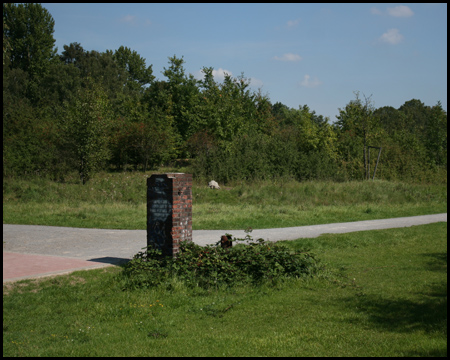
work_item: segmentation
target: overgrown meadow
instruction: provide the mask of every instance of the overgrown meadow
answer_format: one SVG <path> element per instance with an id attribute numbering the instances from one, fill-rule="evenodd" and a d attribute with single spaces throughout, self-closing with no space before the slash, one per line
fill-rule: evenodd
<path id="1" fill-rule="evenodd" d="M 292 180 L 241 182 L 232 182 L 218 190 L 208 189 L 206 180 L 194 179 L 193 190 L 193 229 L 222 229 L 271 228 L 343 222 L 429 214 L 446 212 L 447 185 L 419 184 L 378 180 L 343 182 L 318 181 L 300 182 Z M 135 229 L 146 229 L 146 180 L 153 172 L 104 172 L 98 174 L 85 185 L 81 184 L 76 174 L 63 183 L 37 177 L 31 180 L 5 178 L 3 182 L 3 223 L 66 226 L 88 228 Z M 189 172 L 190 168 L 159 168 L 156 172 Z"/>

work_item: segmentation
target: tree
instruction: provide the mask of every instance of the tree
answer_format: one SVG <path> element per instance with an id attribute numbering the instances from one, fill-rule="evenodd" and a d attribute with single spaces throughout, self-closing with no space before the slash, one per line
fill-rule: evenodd
<path id="1" fill-rule="evenodd" d="M 283 121 L 285 117 L 285 113 L 289 110 L 289 107 L 288 106 L 283 104 L 280 102 L 276 102 L 276 103 L 272 105 L 272 112 L 275 117 L 281 122 Z"/>
<path id="2" fill-rule="evenodd" d="M 387 106 L 376 109 L 374 112 L 374 116 L 383 128 L 389 133 L 397 131 L 405 127 L 406 126 L 405 121 L 405 116 L 398 110 L 390 106 Z"/>
<path id="3" fill-rule="evenodd" d="M 141 165 L 146 172 L 147 169 L 166 162 L 174 157 L 175 149 L 175 140 L 174 129 L 170 120 L 164 113 L 159 112 L 159 108 L 153 108 L 147 109 L 145 102 L 134 103 L 131 99 L 129 103 L 124 103 L 124 108 L 129 110 L 116 119 L 113 123 L 111 142 L 112 156 L 112 164 L 119 168 L 126 169 L 127 165 L 132 165 L 136 170 Z"/>
<path id="4" fill-rule="evenodd" d="M 447 113 L 443 109 L 439 100 L 436 105 L 431 108 L 431 113 L 429 117 L 428 125 L 426 131 L 426 140 L 425 144 L 427 148 L 428 156 L 431 162 L 437 166 L 441 166 L 447 169 Z"/>
<path id="5" fill-rule="evenodd" d="M 51 64 L 49 73 L 41 79 L 39 90 L 39 107 L 49 107 L 54 110 L 63 106 L 64 102 L 71 102 L 73 98 L 77 93 L 83 83 L 80 70 L 72 64 L 68 65 L 65 65 L 61 62 L 56 64 Z"/>
<path id="6" fill-rule="evenodd" d="M 111 103 L 114 107 L 114 102 L 123 94 L 127 80 L 127 75 L 124 69 L 120 68 L 118 64 L 114 60 L 111 52 L 107 52 L 101 53 L 94 50 L 90 51 L 86 51 L 84 55 L 77 61 L 77 65 L 80 69 L 82 78 L 90 78 L 101 85 Z"/>
<path id="7" fill-rule="evenodd" d="M 29 3 L 14 5 L 16 4 L 3 4 L 4 28 L 3 26 L 4 36 L 10 45 L 10 49 L 6 52 L 8 59 L 8 65 L 12 68 L 18 68 L 29 73 L 31 78 L 42 77 L 46 72 L 50 63 L 55 57 L 57 49 L 53 49 L 55 41 L 53 37 L 54 29 L 54 20 L 48 11 L 39 4 Z"/>
<path id="8" fill-rule="evenodd" d="M 86 54 L 83 48 L 79 43 L 75 42 L 69 45 L 65 45 L 63 46 L 64 50 L 61 54 L 60 59 L 64 64 L 69 65 L 69 64 L 78 65 L 77 63 L 83 58 Z"/>
<path id="9" fill-rule="evenodd" d="M 405 102 L 398 110 L 406 116 L 408 124 L 408 127 L 410 131 L 419 135 L 423 132 L 427 125 L 429 118 L 431 108 L 419 100 L 415 99 L 410 100 Z"/>
<path id="10" fill-rule="evenodd" d="M 126 47 L 122 46 L 113 53 L 113 58 L 122 70 L 126 70 L 128 75 L 128 79 L 127 86 L 133 90 L 137 90 L 142 92 L 144 87 L 150 84 L 155 78 L 152 73 L 152 65 L 147 67 L 145 59 L 140 56 L 136 51 L 132 51 Z"/>
<path id="11" fill-rule="evenodd" d="M 364 179 L 369 179 L 368 168 L 367 148 L 369 145 L 374 146 L 371 142 L 379 135 L 377 131 L 378 126 L 377 119 L 373 115 L 375 109 L 369 97 L 364 96 L 364 102 L 359 97 L 359 90 L 355 92 L 356 99 L 349 102 L 343 110 L 339 109 L 338 121 L 335 122 L 335 129 L 340 133 L 341 151 L 343 158 L 343 163 L 350 164 L 351 172 L 356 175 L 358 164 L 358 154 L 361 148 L 363 153 Z"/>
<path id="12" fill-rule="evenodd" d="M 201 108 L 201 118 L 200 123 L 203 128 L 197 128 L 197 131 L 204 130 L 204 127 L 224 146 L 228 147 L 234 141 L 236 136 L 241 136 L 250 130 L 250 126 L 256 126 L 255 115 L 258 109 L 258 105 L 256 100 L 258 97 L 261 106 L 259 110 L 263 113 L 264 104 L 263 95 L 257 96 L 248 90 L 250 82 L 242 73 L 239 77 L 234 78 L 228 74 L 225 74 L 223 83 L 217 84 L 213 78 L 213 68 L 205 68 L 202 69 L 205 75 L 204 80 L 200 82 L 202 89 L 200 110 Z"/>
<path id="13" fill-rule="evenodd" d="M 424 161 L 427 161 L 429 165 L 435 166 L 443 165 L 446 152 L 447 116 L 440 103 L 433 107 L 427 106 L 419 100 L 413 99 L 404 103 L 398 110 L 405 118 L 405 123 L 409 131 L 417 140 L 417 155 L 422 157 Z"/>
<path id="14" fill-rule="evenodd" d="M 68 143 L 73 149 L 77 161 L 80 178 L 84 184 L 88 181 L 94 172 L 100 169 L 102 165 L 105 165 L 110 156 L 110 152 L 108 146 L 108 131 L 111 121 L 111 117 L 108 100 L 105 93 L 99 84 L 95 83 L 91 78 L 87 78 L 87 88 L 78 91 L 78 95 L 73 104 L 69 104 L 67 110 L 67 115 L 64 122 Z"/>
<path id="15" fill-rule="evenodd" d="M 6 38 L 6 33 L 9 28 L 5 21 L 5 14 L 3 14 L 3 65 L 5 65 L 5 59 L 7 55 L 7 53 L 11 50 L 11 46 L 7 37 Z"/>
<path id="16" fill-rule="evenodd" d="M 166 95 L 168 95 L 167 101 L 170 107 L 176 129 L 181 140 L 180 146 L 184 147 L 186 141 L 192 134 L 196 132 L 199 119 L 199 114 L 200 94 L 198 86 L 198 82 L 190 73 L 187 77 L 183 66 L 184 62 L 183 58 L 178 58 L 174 55 L 173 57 L 169 57 L 169 67 L 164 69 L 163 75 L 167 77 Z"/>
<path id="17" fill-rule="evenodd" d="M 25 96 L 26 90 L 29 80 L 28 74 L 20 69 L 13 69 L 6 74 L 3 78 L 3 104 L 2 108 L 3 112 L 2 122 L 3 128 L 3 176 L 8 175 L 23 174 L 31 172 L 35 170 L 33 166 L 35 162 L 36 149 L 39 145 L 36 140 L 35 127 L 35 120 L 31 104 Z"/>

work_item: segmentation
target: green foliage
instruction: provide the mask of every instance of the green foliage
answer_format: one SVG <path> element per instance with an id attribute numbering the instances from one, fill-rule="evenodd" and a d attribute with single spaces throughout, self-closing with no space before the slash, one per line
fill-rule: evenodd
<path id="1" fill-rule="evenodd" d="M 48 66 L 55 57 L 57 51 L 53 49 L 55 41 L 53 37 L 54 27 L 55 23 L 51 15 L 42 5 L 33 3 L 16 4 L 5 3 L 3 6 L 3 17 L 5 25 L 3 29 L 4 33 L 4 38 L 8 39 L 9 47 L 6 52 L 7 60 L 7 65 L 13 69 L 17 68 L 29 73 L 32 79 L 40 77 L 48 70 Z"/>
<path id="2" fill-rule="evenodd" d="M 110 123 L 109 103 L 102 89 L 89 78 L 87 79 L 88 87 L 79 91 L 78 96 L 73 104 L 68 104 L 66 120 L 63 125 L 64 129 L 67 133 L 67 139 L 70 139 L 69 145 L 73 147 L 78 164 L 79 172 L 83 184 L 87 182 L 95 171 L 99 170 L 106 162 L 109 158 L 110 154 L 107 145 L 107 134 Z"/>
<path id="3" fill-rule="evenodd" d="M 433 107 L 426 106 L 418 100 L 408 101 L 398 109 L 386 107 L 375 110 L 374 115 L 382 125 L 384 131 L 382 140 L 384 165 L 382 172 L 383 178 L 395 180 L 399 179 L 430 182 L 443 180 L 441 174 L 446 172 L 447 166 L 447 115 L 439 102 Z"/>
<path id="4" fill-rule="evenodd" d="M 186 284 L 186 286 L 200 287 L 205 289 L 241 285 L 245 283 L 254 284 L 269 283 L 273 284 L 288 278 L 301 278 L 315 276 L 321 267 L 314 255 L 306 251 L 293 251 L 281 244 L 273 243 L 259 239 L 255 242 L 248 233 L 245 239 L 232 239 L 236 242 L 245 241 L 246 245 L 242 244 L 226 249 L 219 245 L 202 247 L 191 242 L 183 242 L 176 258 L 162 256 L 161 252 L 150 247 L 146 251 L 136 254 L 132 260 L 124 266 L 123 276 L 125 288 L 147 288 L 159 285 L 175 277 Z"/>
<path id="5" fill-rule="evenodd" d="M 23 176 L 28 176 L 32 174 L 36 174 L 45 175 L 52 167 L 52 160 L 51 152 L 55 149 L 51 139 L 54 135 L 53 130 L 53 124 L 43 117 L 36 111 L 31 102 L 26 96 L 29 79 L 28 73 L 20 69 L 12 69 L 6 73 L 3 80 L 3 176 L 13 176 L 19 174 Z"/>
<path id="6" fill-rule="evenodd" d="M 192 75 L 186 76 L 185 71 L 183 66 L 184 62 L 184 58 L 178 58 L 174 55 L 173 57 L 169 57 L 169 67 L 164 69 L 163 73 L 167 80 L 164 93 L 165 98 L 163 108 L 173 119 L 173 125 L 177 132 L 178 137 L 180 141 L 179 145 L 182 146 L 183 142 L 192 134 L 193 130 L 198 123 L 199 117 L 197 108 L 199 100 L 199 90 L 197 86 L 197 82 Z"/>
<path id="7" fill-rule="evenodd" d="M 230 181 L 286 178 L 294 178 L 301 181 L 315 179 L 339 179 L 335 148 L 336 138 L 330 125 L 326 122 L 320 125 L 312 120 L 312 114 L 307 107 L 298 110 L 290 109 L 286 115 L 288 119 L 280 127 L 274 127 L 271 123 L 274 119 L 267 115 L 264 127 L 269 133 L 258 130 L 257 125 L 251 125 L 248 130 L 240 132 L 233 137 L 233 141 L 217 143 L 210 141 L 204 136 L 196 140 L 204 140 L 205 147 L 198 146 L 199 150 L 193 164 L 195 175 L 201 178 L 212 178 L 225 183 Z"/>
<path id="8" fill-rule="evenodd" d="M 119 98 L 120 100 L 120 96 L 125 90 L 125 86 L 127 83 L 127 75 L 126 70 L 122 68 L 115 60 L 111 52 L 102 53 L 92 50 L 84 53 L 77 62 L 77 67 L 79 67 L 83 78 L 92 78 L 95 82 L 100 84 L 109 101 L 114 105 Z"/>
<path id="9" fill-rule="evenodd" d="M 155 78 L 152 74 L 152 65 L 146 67 L 146 62 L 136 51 L 132 51 L 126 47 L 122 46 L 114 52 L 113 58 L 120 68 L 126 70 L 128 74 L 128 78 L 127 85 L 132 90 L 143 90 L 143 86 L 150 84 Z"/>
<path id="10" fill-rule="evenodd" d="M 356 99 L 348 103 L 344 109 L 339 109 L 339 114 L 336 122 L 334 126 L 338 135 L 338 152 L 341 166 L 345 174 L 353 179 L 369 179 L 368 150 L 368 146 L 382 146 L 380 142 L 383 135 L 376 117 L 373 116 L 374 108 L 370 98 L 365 97 L 364 103 L 359 97 L 359 91 L 355 92 Z"/>
<path id="11" fill-rule="evenodd" d="M 370 97 L 361 99 L 356 91 L 356 98 L 341 109 L 334 124 L 305 105 L 293 109 L 279 102 L 272 105 L 268 96 L 250 89 L 250 80 L 242 74 L 236 78 L 226 73 L 222 82 L 215 81 L 213 67 L 203 67 L 203 78 L 198 80 L 185 72 L 183 57 L 172 56 L 163 72 L 164 80 L 156 79 L 149 64 L 136 52 L 125 46 L 103 52 L 84 49 L 77 41 L 65 46 L 58 57 L 54 48 L 54 20 L 45 8 L 38 4 L 4 4 L 3 93 L 3 176 L 38 174 L 62 180 L 75 170 L 85 174 L 81 177 L 86 181 L 95 168 L 125 170 L 130 167 L 144 171 L 177 160 L 192 162 L 195 178 L 206 180 L 214 179 L 224 183 L 243 180 L 278 179 L 351 181 L 371 178 L 377 156 L 369 156 L 369 146 L 381 147 L 382 151 L 376 177 L 380 179 L 422 182 L 446 182 L 447 164 L 447 115 L 439 102 L 430 108 L 417 99 L 409 100 L 398 109 L 387 107 L 375 109 Z M 84 129 L 81 118 L 94 118 L 97 110 L 105 114 Z M 85 102 L 104 108 L 83 113 L 81 105 Z M 98 95 L 91 95 L 93 83 Z"/>
<path id="12" fill-rule="evenodd" d="M 63 46 L 64 50 L 60 56 L 60 60 L 61 60 L 63 64 L 67 65 L 72 64 L 76 66 L 83 56 L 84 56 L 85 52 L 83 48 L 80 43 L 74 42 L 76 43 L 72 43 L 69 45 L 65 45 Z"/>

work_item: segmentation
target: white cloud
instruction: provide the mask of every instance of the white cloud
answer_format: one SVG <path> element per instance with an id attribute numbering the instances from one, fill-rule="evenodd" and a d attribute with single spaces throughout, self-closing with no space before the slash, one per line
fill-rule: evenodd
<path id="1" fill-rule="evenodd" d="M 401 5 L 391 8 L 387 8 L 386 12 L 381 11 L 377 8 L 373 7 L 370 9 L 371 13 L 375 15 L 387 15 L 395 17 L 410 17 L 414 15 L 414 12 L 407 6 Z"/>
<path id="2" fill-rule="evenodd" d="M 308 88 L 312 88 L 317 87 L 323 83 L 316 78 L 315 77 L 312 81 L 310 75 L 306 74 L 303 79 L 300 83 L 300 85 Z"/>
<path id="3" fill-rule="evenodd" d="M 216 82 L 221 82 L 224 80 L 225 76 L 225 74 L 228 74 L 229 76 L 233 76 L 232 72 L 228 70 L 220 68 L 218 69 L 213 69 L 212 74 Z M 203 80 L 204 78 L 204 74 L 202 70 L 198 70 L 193 74 L 195 78 L 199 80 Z"/>
<path id="4" fill-rule="evenodd" d="M 275 60 L 284 61 L 298 61 L 302 60 L 302 57 L 299 55 L 297 54 L 287 53 L 280 57 L 276 56 L 274 58 Z"/>
<path id="5" fill-rule="evenodd" d="M 131 24 L 135 24 L 137 19 L 137 17 L 132 15 L 127 15 L 123 17 L 120 20 L 120 22 L 122 22 Z"/>
<path id="6" fill-rule="evenodd" d="M 375 15 L 382 15 L 382 11 L 376 8 L 372 7 L 371 9 L 371 13 Z"/>
<path id="7" fill-rule="evenodd" d="M 399 33 L 399 30 L 394 28 L 395 29 L 390 29 L 380 37 L 380 41 L 385 42 L 390 44 L 395 45 L 399 43 L 404 39 L 403 35 Z"/>
<path id="8" fill-rule="evenodd" d="M 140 26 L 143 24 L 144 26 L 148 26 L 152 24 L 150 20 L 146 19 L 143 21 L 136 16 L 132 15 L 126 15 L 118 20 L 121 23 L 125 23 L 134 26 Z"/>
<path id="9" fill-rule="evenodd" d="M 228 76 L 233 76 L 231 71 L 224 69 L 220 68 L 216 70 L 214 69 L 212 72 L 213 76 L 216 81 L 220 82 L 224 80 L 226 74 L 230 75 Z"/>
<path id="10" fill-rule="evenodd" d="M 294 27 L 299 24 L 299 22 L 302 20 L 300 18 L 293 20 L 289 20 L 287 23 L 287 27 Z"/>
<path id="11" fill-rule="evenodd" d="M 259 88 L 263 86 L 263 81 L 259 79 L 255 78 L 251 77 L 253 78 L 250 78 L 250 86 L 254 87 L 255 88 Z"/>
<path id="12" fill-rule="evenodd" d="M 388 8 L 387 11 L 390 16 L 399 17 L 409 17 L 414 15 L 413 11 L 407 6 L 402 5 L 392 8 Z"/>

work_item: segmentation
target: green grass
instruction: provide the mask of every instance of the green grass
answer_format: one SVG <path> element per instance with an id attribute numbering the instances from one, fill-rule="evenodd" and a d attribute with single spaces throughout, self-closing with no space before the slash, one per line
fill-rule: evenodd
<path id="1" fill-rule="evenodd" d="M 309 248 L 327 265 L 321 276 L 313 280 L 292 281 L 272 287 L 266 286 L 211 290 L 191 289 L 175 278 L 156 288 L 136 291 L 123 291 L 119 274 L 122 268 L 114 267 L 85 271 L 45 279 L 21 281 L 3 286 L 3 356 L 428 356 L 447 356 L 447 223 L 438 223 L 414 227 L 322 236 L 315 239 L 301 239 L 285 243 L 296 249 Z"/>
<path id="2" fill-rule="evenodd" d="M 225 230 L 253 228 L 257 229 L 321 224 L 441 213 L 447 211 L 447 185 L 413 184 L 383 181 L 374 181 L 337 183 L 329 182 L 276 182 L 262 181 L 249 184 L 242 183 L 230 184 L 218 191 L 207 188 L 206 183 L 194 182 L 192 191 L 193 195 L 193 229 L 221 229 Z M 3 179 L 3 223 L 63 226 L 89 228 L 132 229 L 146 229 L 146 180 L 152 173 L 134 172 L 136 173 L 99 173 L 83 187 L 75 177 L 64 183 L 60 183 L 38 178 L 30 180 L 12 179 Z M 160 172 L 171 172 L 175 169 L 160 169 Z"/>

